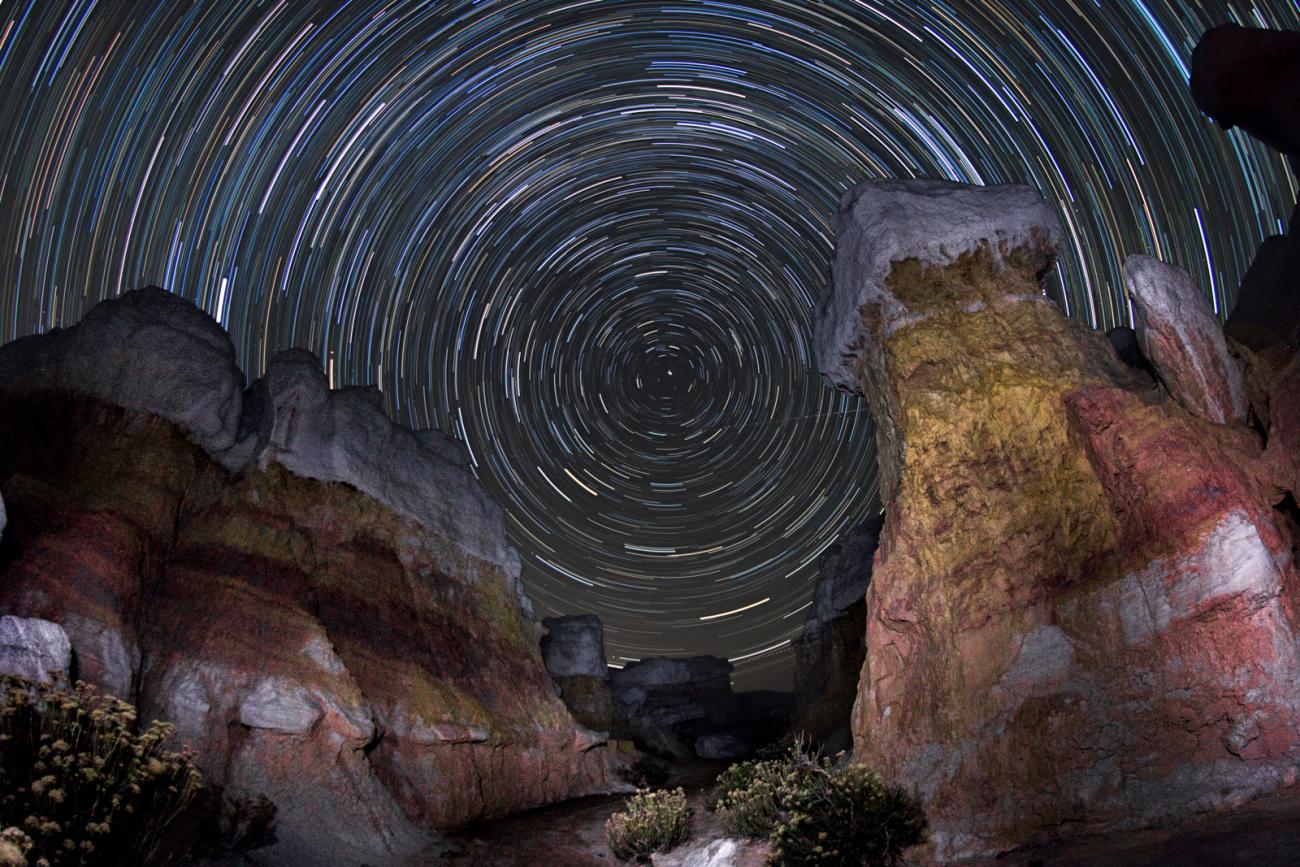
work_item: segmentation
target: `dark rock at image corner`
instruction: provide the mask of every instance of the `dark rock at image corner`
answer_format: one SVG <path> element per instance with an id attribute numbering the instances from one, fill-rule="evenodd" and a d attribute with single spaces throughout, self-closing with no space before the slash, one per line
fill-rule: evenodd
<path id="1" fill-rule="evenodd" d="M 1294 168 L 1300 155 L 1300 33 L 1244 27 L 1228 24 L 1206 31 L 1192 53 L 1191 92 L 1198 107 L 1226 129 L 1237 127 L 1289 157 Z M 1274 339 L 1293 344 L 1300 340 L 1300 241 L 1297 237 L 1299 208 L 1292 215 L 1287 234 L 1266 238 L 1242 282 L 1228 321 L 1230 334 L 1256 350 Z"/>

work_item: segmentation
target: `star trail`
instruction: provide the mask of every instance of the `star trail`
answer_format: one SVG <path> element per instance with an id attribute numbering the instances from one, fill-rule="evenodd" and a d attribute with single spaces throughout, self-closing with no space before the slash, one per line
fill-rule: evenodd
<path id="1" fill-rule="evenodd" d="M 1186 83 L 1193 44 L 1213 24 L 1300 28 L 1296 4 L 1279 1 L 1188 5 L 1168 0 L 904 2 L 900 0 L 483 0 L 479 2 L 2 2 L 0 9 L 0 337 L 7 340 L 75 322 L 98 300 L 151 283 L 191 298 L 230 330 L 243 368 L 255 378 L 275 351 L 302 346 L 322 356 L 334 385 L 377 384 L 393 417 L 416 428 L 437 427 L 467 442 L 476 474 L 506 508 L 528 588 L 542 613 L 599 613 L 613 664 L 652 655 L 718 654 L 736 661 L 738 687 L 782 683 L 811 593 L 817 556 L 843 532 L 877 510 L 872 427 L 861 401 L 824 386 L 810 355 L 810 315 L 829 272 L 834 208 L 842 192 L 866 178 L 930 176 L 972 183 L 1027 182 L 1059 208 L 1066 237 L 1051 288 L 1067 311 L 1102 329 L 1131 320 L 1118 270 L 1126 253 L 1145 252 L 1186 267 L 1223 312 L 1260 240 L 1283 229 L 1297 185 L 1281 157 L 1236 131 L 1224 133 L 1194 108 Z"/>

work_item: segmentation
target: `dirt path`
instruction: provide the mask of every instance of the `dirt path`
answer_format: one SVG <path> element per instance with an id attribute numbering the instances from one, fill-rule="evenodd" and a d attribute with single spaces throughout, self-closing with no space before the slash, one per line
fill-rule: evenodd
<path id="1" fill-rule="evenodd" d="M 447 857 L 447 865 L 482 865 L 486 867 L 609 867 L 623 863 L 610 853 L 605 841 L 604 824 L 611 814 L 621 809 L 628 795 L 610 795 L 572 800 L 470 827 L 451 835 L 450 840 L 461 847 L 461 852 Z M 671 767 L 668 788 L 683 787 L 694 811 L 692 840 L 720 837 L 704 804 L 704 795 L 726 763 L 695 762 Z"/>

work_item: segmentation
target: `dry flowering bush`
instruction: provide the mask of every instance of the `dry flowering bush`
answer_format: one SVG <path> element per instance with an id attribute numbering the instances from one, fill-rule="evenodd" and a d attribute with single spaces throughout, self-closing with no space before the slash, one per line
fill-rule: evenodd
<path id="1" fill-rule="evenodd" d="M 140 734 L 135 733 L 136 711 L 130 704 L 99 694 L 79 680 L 70 690 L 60 684 L 42 684 L 19 678 L 0 677 L 0 830 L 0 867 L 11 863 L 45 867 L 146 864 L 155 857 L 163 830 L 189 803 L 199 788 L 199 774 L 193 765 L 193 751 L 170 752 L 162 747 L 175 728 L 155 720 Z"/>
<path id="2" fill-rule="evenodd" d="M 920 806 L 901 789 L 886 785 L 866 768 L 834 761 L 813 750 L 805 737 L 796 738 L 781 757 L 733 765 L 720 775 L 709 801 L 728 834 L 769 839 L 773 844 L 768 863 L 785 867 L 820 865 L 847 867 L 893 867 L 907 848 L 923 841 L 926 822 Z"/>
<path id="3" fill-rule="evenodd" d="M 641 861 L 658 851 L 668 851 L 686 840 L 689 834 L 690 814 L 683 788 L 673 790 L 641 791 L 628 800 L 623 811 L 613 814 L 605 825 L 606 839 L 612 853 L 620 859 L 627 861 Z"/>

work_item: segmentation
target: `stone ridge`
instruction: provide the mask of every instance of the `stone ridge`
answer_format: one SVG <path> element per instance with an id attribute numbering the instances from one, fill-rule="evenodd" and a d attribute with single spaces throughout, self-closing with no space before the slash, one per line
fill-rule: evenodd
<path id="1" fill-rule="evenodd" d="M 274 357 L 265 375 L 245 393 L 231 338 L 213 318 L 182 297 L 153 286 L 100 302 L 76 326 L 24 338 L 0 347 L 0 381 L 10 396 L 57 390 L 90 396 L 127 409 L 147 411 L 175 423 L 211 457 L 232 473 L 243 474 L 274 461 L 302 477 L 349 484 L 423 527 L 444 535 L 466 555 L 501 567 L 518 582 L 519 558 L 506 541 L 504 514 L 471 473 L 465 448 L 436 430 L 413 431 L 388 419 L 376 388 L 330 389 L 317 356 L 303 349 L 288 350 Z"/>
<path id="2" fill-rule="evenodd" d="M 871 180 L 850 190 L 841 198 L 832 279 L 820 300 L 815 317 L 814 344 L 819 367 L 834 386 L 859 391 L 858 372 L 866 354 L 896 328 L 914 318 L 913 313 L 885 284 L 894 263 L 913 258 L 924 264 L 947 265 L 965 254 L 988 246 L 998 262 L 1020 247 L 1039 248 L 1036 256 L 1044 270 L 1053 259 L 1062 232 L 1055 210 L 1035 191 L 1024 185 L 999 185 L 980 187 L 933 179 L 897 180 Z M 881 333 L 873 337 L 868 332 L 859 311 L 869 304 L 880 307 Z"/>

